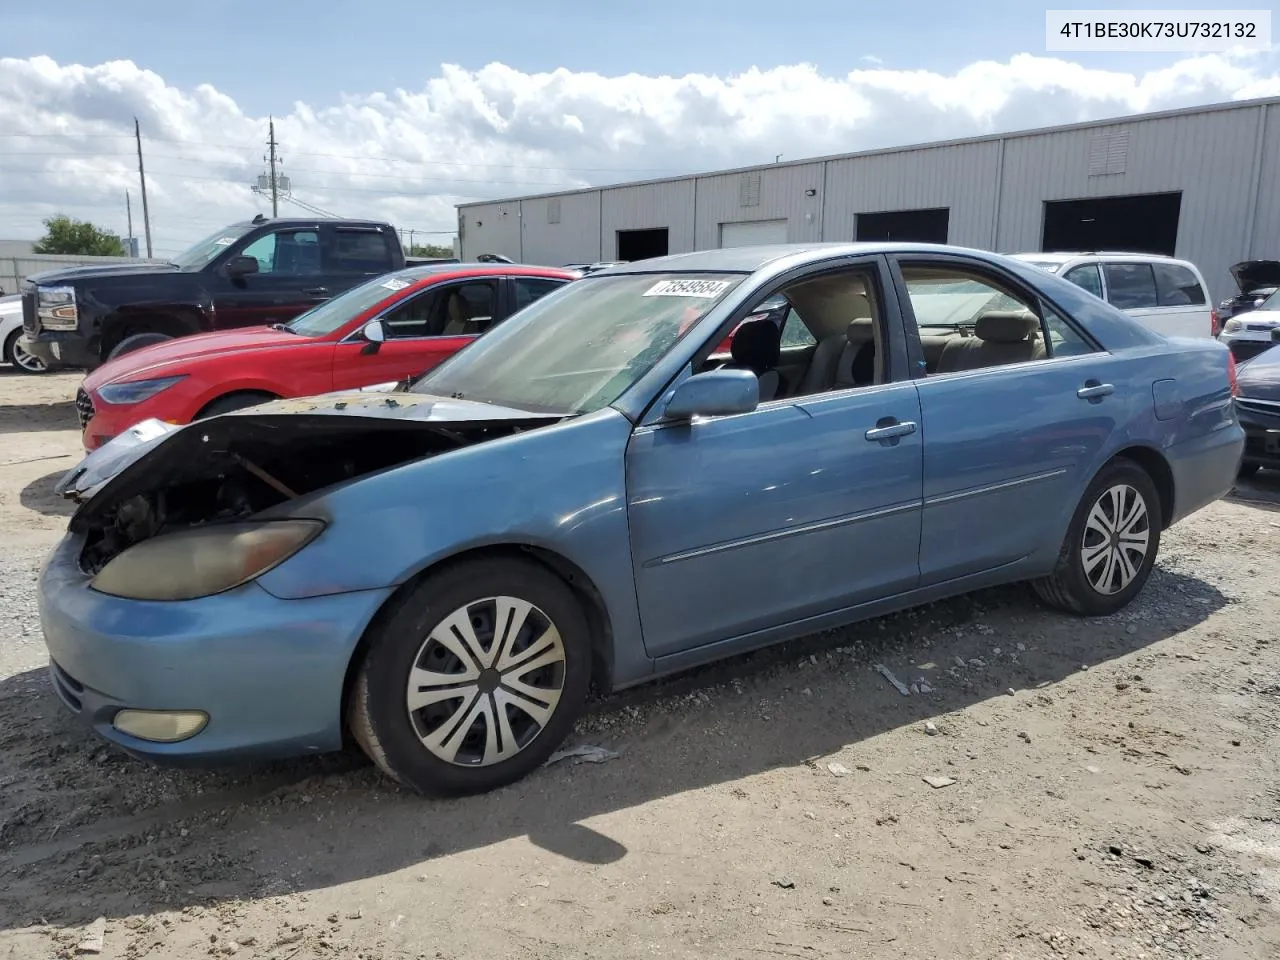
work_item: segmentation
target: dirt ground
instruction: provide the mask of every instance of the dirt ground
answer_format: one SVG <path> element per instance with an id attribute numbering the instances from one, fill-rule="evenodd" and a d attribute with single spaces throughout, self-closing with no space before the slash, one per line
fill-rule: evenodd
<path id="1" fill-rule="evenodd" d="M 601 764 L 561 762 L 506 790 L 460 802 L 424 802 L 389 785 L 355 754 L 254 768 L 199 772 L 163 771 L 126 758 L 75 726 L 48 686 L 33 593 L 36 569 L 69 515 L 51 486 L 80 457 L 71 401 L 78 376 L 23 377 L 0 372 L 0 957 L 192 958 L 211 955 L 263 958 L 826 958 L 1263 958 L 1280 956 L 1280 629 L 1280 475 L 1262 476 L 1166 534 L 1157 571 L 1139 601 L 1119 616 L 1090 622 L 1043 611 L 1019 588 L 991 591 L 825 635 L 596 703 L 570 742 L 606 746 L 620 755 Z M 902 697 L 874 668 L 879 663 L 926 692 Z"/>

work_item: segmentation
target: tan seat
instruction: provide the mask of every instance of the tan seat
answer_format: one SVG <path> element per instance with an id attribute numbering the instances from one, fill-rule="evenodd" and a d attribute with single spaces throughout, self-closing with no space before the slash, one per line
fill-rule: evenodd
<path id="1" fill-rule="evenodd" d="M 1040 336 L 1040 322 L 1034 315 L 1020 311 L 994 311 L 981 315 L 976 323 L 973 337 L 952 337 L 939 356 L 936 373 L 957 372 L 1042 359 L 1046 356 L 1044 346 Z"/>
<path id="2" fill-rule="evenodd" d="M 825 338 L 816 347 L 798 393 L 802 395 L 866 385 L 874 382 L 874 329 L 869 300 L 863 295 L 856 295 L 855 317 L 848 326 L 844 335 Z"/>
<path id="3" fill-rule="evenodd" d="M 455 336 L 469 333 L 468 325 L 470 318 L 470 314 L 466 302 L 457 290 L 450 292 L 447 304 L 447 310 L 449 319 L 442 333 L 445 336 Z"/>

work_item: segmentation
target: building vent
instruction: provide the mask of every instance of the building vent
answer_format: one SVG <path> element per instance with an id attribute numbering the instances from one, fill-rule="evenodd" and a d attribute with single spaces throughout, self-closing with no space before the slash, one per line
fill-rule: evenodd
<path id="1" fill-rule="evenodd" d="M 743 174 L 740 179 L 740 207 L 759 206 L 761 191 L 761 176 L 759 172 Z"/>
<path id="2" fill-rule="evenodd" d="M 552 198 L 547 201 L 547 224 L 559 224 L 561 221 L 561 198 Z"/>
<path id="3" fill-rule="evenodd" d="M 1090 141 L 1088 168 L 1088 176 L 1096 176 L 1122 174 L 1126 172 L 1129 135 L 1127 129 L 1122 131 L 1098 134 L 1092 137 Z"/>

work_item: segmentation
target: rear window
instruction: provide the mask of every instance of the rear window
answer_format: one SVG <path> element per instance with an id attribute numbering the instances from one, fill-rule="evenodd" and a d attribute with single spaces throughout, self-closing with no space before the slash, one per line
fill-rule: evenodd
<path id="1" fill-rule="evenodd" d="M 329 260 L 329 269 L 339 274 L 362 273 L 379 273 L 387 271 L 393 264 L 388 239 L 381 231 L 340 229 L 335 230 Z"/>
<path id="2" fill-rule="evenodd" d="M 1154 275 L 1150 263 L 1106 263 L 1103 268 L 1107 286 L 1108 301 L 1114 306 L 1120 309 L 1151 308 L 1158 305 Z"/>
<path id="3" fill-rule="evenodd" d="M 1206 298 L 1203 290 L 1194 273 L 1185 266 L 1178 264 L 1156 263 L 1153 267 L 1159 306 L 1197 306 L 1206 304 Z"/>

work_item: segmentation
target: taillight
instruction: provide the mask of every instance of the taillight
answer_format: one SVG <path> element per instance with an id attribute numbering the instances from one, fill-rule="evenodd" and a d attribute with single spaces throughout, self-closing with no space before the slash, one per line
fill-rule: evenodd
<path id="1" fill-rule="evenodd" d="M 1216 338 L 1220 334 L 1219 320 L 1219 316 L 1216 308 L 1212 308 L 1210 313 L 1211 325 L 1211 336 Z"/>
<path id="2" fill-rule="evenodd" d="M 1238 385 L 1236 363 L 1233 353 L 1228 350 L 1228 375 L 1231 394 L 1233 397 L 1238 395 Z"/>

